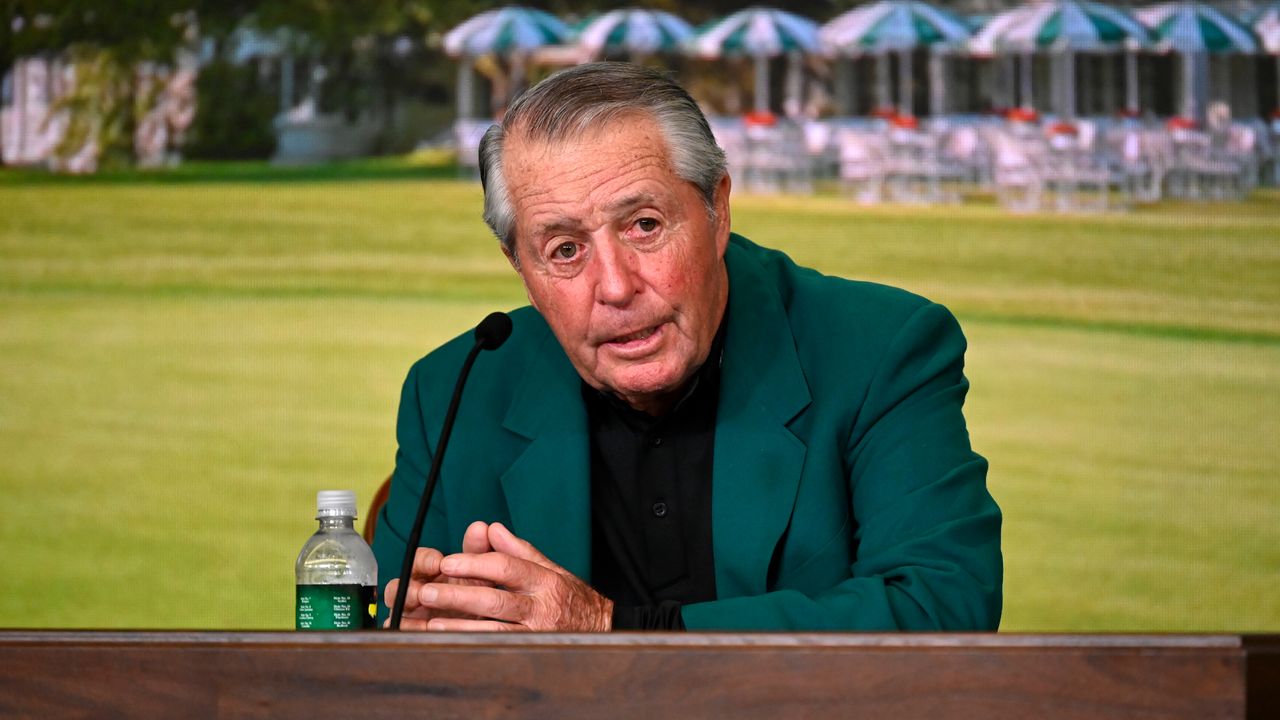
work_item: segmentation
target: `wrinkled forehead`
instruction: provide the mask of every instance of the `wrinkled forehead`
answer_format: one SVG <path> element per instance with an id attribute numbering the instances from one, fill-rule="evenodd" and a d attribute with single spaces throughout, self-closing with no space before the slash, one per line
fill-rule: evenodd
<path id="1" fill-rule="evenodd" d="M 686 204 L 701 206 L 698 193 L 675 173 L 656 123 L 646 117 L 637 117 L 590 128 L 585 134 L 552 142 L 518 136 L 509 138 L 503 156 L 503 172 L 513 213 L 517 238 L 539 236 L 549 227 L 596 227 L 644 205 L 663 208 L 675 218 L 688 212 Z"/>

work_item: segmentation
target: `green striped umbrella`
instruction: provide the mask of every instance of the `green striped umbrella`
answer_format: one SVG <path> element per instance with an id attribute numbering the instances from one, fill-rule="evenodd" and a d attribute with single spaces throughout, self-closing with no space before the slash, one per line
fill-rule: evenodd
<path id="1" fill-rule="evenodd" d="M 541 10 L 518 7 L 508 7 L 484 12 L 474 16 L 448 32 L 443 39 L 444 50 L 451 56 L 460 58 L 457 85 L 458 114 L 460 120 L 470 118 L 473 102 L 473 85 L 472 58 L 492 53 L 510 55 L 516 58 L 537 48 L 566 42 L 570 34 L 569 27 L 557 18 Z M 512 68 L 513 87 L 523 80 L 523 62 L 514 62 Z"/>
<path id="2" fill-rule="evenodd" d="M 881 106 L 888 105 L 888 52 L 901 51 L 900 74 L 900 114 L 911 115 L 912 78 L 911 51 L 920 46 L 959 46 L 968 40 L 971 34 L 964 20 L 953 14 L 917 0 L 880 0 L 844 13 L 822 26 L 818 35 L 823 47 L 828 53 L 855 55 L 870 52 L 878 55 L 879 94 Z M 935 55 L 930 59 L 935 65 L 930 74 L 936 78 L 941 76 L 940 57 Z M 936 111 L 942 104 L 941 96 L 937 92 L 930 94 Z M 933 90 L 940 91 L 940 83 Z"/>
<path id="3" fill-rule="evenodd" d="M 702 26 L 685 47 L 690 53 L 703 58 L 715 58 L 729 56 L 753 56 L 756 62 L 755 83 L 755 111 L 768 112 L 768 58 L 784 54 L 792 57 L 793 74 L 798 72 L 797 54 L 819 52 L 818 27 L 813 21 L 782 10 L 756 7 L 740 11 Z"/>
<path id="4" fill-rule="evenodd" d="M 1056 57 L 1059 112 L 1069 118 L 1075 115 L 1074 53 L 1120 50 L 1129 50 L 1126 82 L 1130 107 L 1136 105 L 1137 83 L 1133 51 L 1150 43 L 1150 33 L 1143 24 L 1123 10 L 1088 0 L 1048 0 L 1015 8 L 993 17 L 970 41 L 970 50 L 974 55 L 989 56 L 999 53 L 1020 53 L 1024 59 L 1022 94 L 1024 107 L 1030 107 L 1030 59 L 1032 53 L 1041 50 L 1052 51 Z"/>
<path id="5" fill-rule="evenodd" d="M 1274 0 L 1249 15 L 1246 22 L 1256 33 L 1266 51 L 1271 54 L 1276 56 L 1276 75 L 1278 104 L 1280 104 L 1280 0 Z"/>
<path id="6" fill-rule="evenodd" d="M 1088 0 L 1048 0 L 1015 8 L 992 17 L 974 36 L 970 43 L 970 51 L 979 56 L 990 56 L 1000 52 L 1029 52 L 1037 50 L 1099 51 L 1116 49 L 1125 45 L 1146 45 L 1151 37 L 1143 24 L 1123 10 Z"/>
<path id="7" fill-rule="evenodd" d="M 451 30 L 444 36 L 443 43 L 446 53 L 452 56 L 478 56 L 492 53 L 503 54 L 513 52 L 528 51 L 544 46 L 564 43 L 568 40 L 570 33 L 568 26 L 557 18 L 541 10 L 519 7 L 508 7 L 480 13 Z"/>
<path id="8" fill-rule="evenodd" d="M 1180 1 L 1164 3 L 1140 9 L 1134 13 L 1140 21 L 1151 27 L 1156 37 L 1157 50 L 1184 53 L 1255 53 L 1259 51 L 1259 44 L 1256 37 L 1248 27 L 1221 11 L 1205 3 Z"/>
<path id="9" fill-rule="evenodd" d="M 861 52 L 897 50 L 942 44 L 958 45 L 967 41 L 971 34 L 964 20 L 949 12 L 916 0 L 880 0 L 844 13 L 822 26 L 818 34 L 823 47 L 827 52 L 855 54 Z"/>
<path id="10" fill-rule="evenodd" d="M 701 57 L 710 58 L 738 55 L 772 57 L 791 52 L 813 53 L 819 51 L 818 26 L 813 21 L 782 10 L 756 7 L 742 10 L 704 25 L 690 43 L 691 52 Z"/>
<path id="11" fill-rule="evenodd" d="M 615 10 L 589 18 L 577 30 L 577 42 L 593 55 L 618 54 L 646 55 L 661 52 L 673 52 L 681 49 L 693 36 L 693 29 L 688 23 L 672 14 L 660 11 L 634 8 Z"/>
<path id="12" fill-rule="evenodd" d="M 1182 102 L 1181 115 L 1200 120 L 1208 93 L 1208 55 L 1226 53 L 1257 53 L 1260 45 L 1250 28 L 1211 6 L 1189 0 L 1164 3 L 1141 9 L 1134 14 L 1152 29 L 1156 37 L 1156 48 L 1163 52 L 1174 52 L 1182 55 Z"/>

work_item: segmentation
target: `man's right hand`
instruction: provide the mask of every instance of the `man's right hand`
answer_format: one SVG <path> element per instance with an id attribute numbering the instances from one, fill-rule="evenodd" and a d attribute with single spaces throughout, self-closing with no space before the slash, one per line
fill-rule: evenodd
<path id="1" fill-rule="evenodd" d="M 440 551 L 434 548 L 419 547 L 416 552 L 400 626 L 402 630 L 426 630 L 428 621 L 435 617 L 473 617 L 449 613 L 425 607 L 419 599 L 419 593 L 424 585 L 431 583 L 447 583 L 463 585 L 489 585 L 484 581 L 443 577 L 440 572 L 440 562 L 444 556 Z M 489 542 L 487 523 L 478 521 L 471 524 L 463 535 L 462 552 L 480 554 L 487 553 L 493 550 Z M 400 579 L 392 579 L 386 586 L 384 593 L 384 602 L 388 608 L 393 608 Z M 384 627 L 390 627 L 389 617 L 384 623 Z"/>

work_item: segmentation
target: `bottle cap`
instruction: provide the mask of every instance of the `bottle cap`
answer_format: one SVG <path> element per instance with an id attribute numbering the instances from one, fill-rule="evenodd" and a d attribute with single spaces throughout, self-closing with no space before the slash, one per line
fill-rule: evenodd
<path id="1" fill-rule="evenodd" d="M 317 493 L 317 517 L 349 516 L 353 518 L 357 516 L 357 510 L 356 495 L 354 491 L 346 490 L 322 490 Z"/>

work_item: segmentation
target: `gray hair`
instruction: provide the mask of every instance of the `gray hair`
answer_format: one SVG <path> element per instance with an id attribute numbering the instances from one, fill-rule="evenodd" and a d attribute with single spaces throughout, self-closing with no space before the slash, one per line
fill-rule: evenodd
<path id="1" fill-rule="evenodd" d="M 503 148 L 508 133 L 516 133 L 524 139 L 546 142 L 557 142 L 582 136 L 586 132 L 628 115 L 643 114 L 652 118 L 665 140 L 669 159 L 677 175 L 699 188 L 710 216 L 714 219 L 714 193 L 727 168 L 725 154 L 715 140 L 704 114 L 685 90 L 669 78 L 653 70 L 629 63 L 606 62 L 581 65 L 559 72 L 542 81 L 512 103 L 500 124 L 489 128 L 479 146 L 481 181 L 484 191 L 484 219 L 510 257 L 515 258 L 515 216 L 502 168 Z"/>

